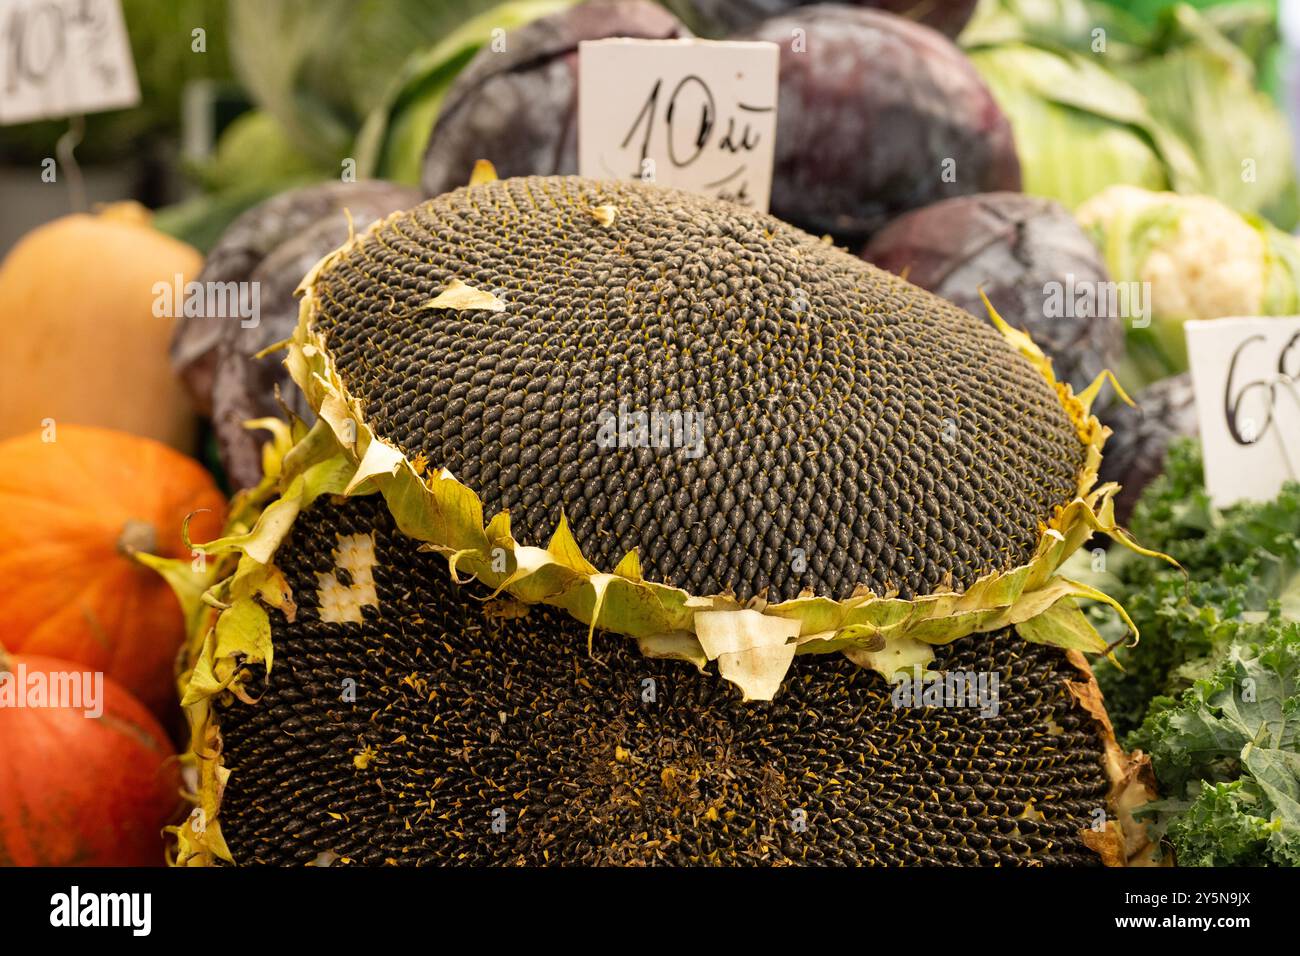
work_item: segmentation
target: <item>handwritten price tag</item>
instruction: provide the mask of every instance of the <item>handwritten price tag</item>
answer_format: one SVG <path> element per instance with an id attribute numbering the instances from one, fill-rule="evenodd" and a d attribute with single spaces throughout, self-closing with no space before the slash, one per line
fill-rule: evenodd
<path id="1" fill-rule="evenodd" d="M 1300 479 L 1300 317 L 1191 320 L 1185 326 L 1204 457 L 1206 486 L 1215 506 L 1224 507 L 1242 500 L 1263 501 L 1274 499 L 1285 481 Z"/>
<path id="2" fill-rule="evenodd" d="M 0 4 L 0 126 L 42 119 L 131 107 L 140 101 L 139 90 L 119 0 L 3 0 Z"/>
<path id="3" fill-rule="evenodd" d="M 611 39 L 581 42 L 579 56 L 579 165 L 582 176 L 600 179 L 640 179 L 735 201 L 765 212 L 769 205 L 774 151 L 779 49 L 774 43 Z"/>

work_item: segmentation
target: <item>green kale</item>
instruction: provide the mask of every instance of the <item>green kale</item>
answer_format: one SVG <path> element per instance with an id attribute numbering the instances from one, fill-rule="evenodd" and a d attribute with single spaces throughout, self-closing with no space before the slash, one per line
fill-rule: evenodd
<path id="1" fill-rule="evenodd" d="M 1141 632 L 1140 644 L 1116 652 L 1124 670 L 1102 665 L 1097 671 L 1111 716 L 1127 747 L 1148 751 L 1163 798 L 1140 811 L 1182 865 L 1300 865 L 1300 593 L 1300 484 L 1288 484 L 1274 501 L 1214 509 L 1204 489 L 1199 445 L 1187 440 L 1170 447 L 1164 474 L 1149 486 L 1135 509 L 1130 528 L 1141 543 L 1176 558 L 1183 572 L 1114 548 L 1107 554 L 1094 552 L 1092 572 L 1104 574 L 1103 588 L 1123 602 Z M 1124 631 L 1100 608 L 1089 610 L 1105 633 L 1118 639 Z"/>
<path id="2" fill-rule="evenodd" d="M 1300 865 L 1300 625 L 1269 623 L 1249 628 L 1258 643 L 1245 633 L 1238 636 L 1213 674 L 1197 681 L 1177 699 L 1157 697 L 1140 729 L 1127 742 L 1147 751 L 1166 799 L 1149 804 L 1139 813 L 1152 821 L 1155 833 L 1165 836 L 1181 865 Z"/>
<path id="3" fill-rule="evenodd" d="M 1282 819 L 1269 820 L 1257 814 L 1262 802 L 1257 787 L 1245 779 L 1227 783 L 1201 783 L 1202 790 L 1194 801 L 1162 801 L 1148 805 L 1149 809 L 1165 813 L 1165 836 L 1175 851 L 1178 863 L 1183 866 L 1235 866 L 1296 865 L 1295 848 L 1279 841 Z"/>
<path id="4" fill-rule="evenodd" d="M 1173 556 L 1187 573 L 1114 549 L 1106 557 L 1111 572 L 1104 588 L 1122 602 L 1142 633 L 1139 645 L 1116 652 L 1123 669 L 1099 667 L 1098 675 L 1111 716 L 1119 732 L 1134 730 L 1141 722 L 1151 700 L 1160 695 L 1175 695 L 1188 687 L 1194 678 L 1209 673 L 1245 626 L 1300 619 L 1300 484 L 1288 484 L 1274 501 L 1261 504 L 1244 503 L 1220 512 L 1213 508 L 1203 486 L 1199 444 L 1187 440 L 1170 447 L 1165 473 L 1148 487 L 1135 510 L 1130 528 L 1142 544 Z M 1118 638 L 1123 633 L 1103 610 L 1093 609 L 1105 634 Z"/>

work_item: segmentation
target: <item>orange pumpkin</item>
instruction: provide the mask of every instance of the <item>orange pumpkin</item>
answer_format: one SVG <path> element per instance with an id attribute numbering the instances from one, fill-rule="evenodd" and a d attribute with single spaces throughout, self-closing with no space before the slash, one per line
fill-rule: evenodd
<path id="1" fill-rule="evenodd" d="M 39 431 L 0 442 L 0 642 L 12 652 L 61 658 L 108 674 L 161 716 L 175 708 L 174 659 L 183 638 L 183 616 L 176 598 L 162 577 L 130 556 L 136 550 L 168 557 L 191 557 L 181 535 L 185 517 L 196 511 L 189 525 L 191 541 L 204 542 L 219 535 L 224 517 L 225 500 L 205 470 L 194 461 L 157 442 L 109 430 L 62 424 L 51 434 Z"/>
<path id="2" fill-rule="evenodd" d="M 0 333 L 4 338 L 4 372 L 0 376 L 0 440 L 41 427 L 46 420 L 111 428 L 161 440 L 184 452 L 193 450 L 197 419 L 186 393 L 170 367 L 169 348 L 174 319 L 162 313 L 176 312 L 175 291 L 163 298 L 158 290 L 181 288 L 201 270 L 202 257 L 195 249 L 152 228 L 147 210 L 133 203 L 118 203 L 93 214 L 70 215 L 41 226 L 23 237 L 0 263 Z"/>
<path id="3" fill-rule="evenodd" d="M 0 653 L 0 706 L 0 865 L 33 866 L 159 866 L 164 860 L 163 826 L 174 821 L 181 809 L 179 768 L 167 736 L 146 709 L 115 682 L 86 680 L 79 665 L 48 658 L 6 654 Z M 61 692 L 55 689 L 72 675 L 77 675 L 75 689 L 64 682 Z"/>

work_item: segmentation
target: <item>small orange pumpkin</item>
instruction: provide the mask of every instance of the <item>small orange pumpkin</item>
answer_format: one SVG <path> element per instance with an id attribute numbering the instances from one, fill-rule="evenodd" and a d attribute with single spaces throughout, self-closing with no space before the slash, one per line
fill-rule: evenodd
<path id="1" fill-rule="evenodd" d="M 188 527 L 192 541 L 203 542 L 220 535 L 226 502 L 209 475 L 198 463 L 153 440 L 93 427 L 60 424 L 49 432 L 35 431 L 0 443 L 0 641 L 10 652 L 61 658 L 107 674 L 161 716 L 175 708 L 174 662 L 185 627 L 179 603 L 163 578 L 131 557 L 135 550 L 167 557 L 191 557 L 181 535 L 185 518 L 195 512 Z"/>
<path id="2" fill-rule="evenodd" d="M 165 732 L 145 707 L 110 679 L 90 693 L 91 682 L 80 680 L 79 701 L 60 700 L 52 693 L 57 681 L 80 671 L 79 665 L 44 657 L 10 656 L 0 647 L 0 682 L 9 682 L 8 693 L 0 692 L 0 866 L 160 866 L 164 859 L 163 826 L 175 821 L 181 808 L 179 767 Z M 13 704 L 28 695 L 34 682 L 46 687 L 38 706 Z"/>

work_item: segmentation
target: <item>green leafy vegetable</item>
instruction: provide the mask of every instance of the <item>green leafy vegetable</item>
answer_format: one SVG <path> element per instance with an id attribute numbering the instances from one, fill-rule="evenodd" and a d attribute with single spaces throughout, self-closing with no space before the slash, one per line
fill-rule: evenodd
<path id="1" fill-rule="evenodd" d="M 231 49 L 236 72 L 259 106 L 276 116 L 296 146 L 321 163 L 333 165 L 345 157 L 366 116 L 385 99 L 395 72 L 410 55 L 438 44 L 468 21 L 499 6 L 496 0 L 236 0 L 230 0 Z"/>
<path id="2" fill-rule="evenodd" d="M 1145 97 L 1152 116 L 1184 140 L 1197 158 L 1202 176 L 1201 190 L 1242 213 L 1260 213 L 1282 229 L 1292 229 L 1297 222 L 1297 199 L 1291 137 L 1286 118 L 1266 94 L 1257 89 L 1255 65 L 1247 55 L 1191 7 L 1181 4 L 1171 8 L 1150 40 L 1145 55 L 1132 64 L 1118 63 L 1115 70 Z"/>
<path id="3" fill-rule="evenodd" d="M 1154 818 L 1156 829 L 1171 842 L 1180 865 L 1300 865 L 1300 660 L 1300 625 L 1254 625 L 1252 639 L 1240 634 L 1213 675 L 1195 682 L 1179 699 L 1157 698 L 1141 728 L 1131 736 L 1128 744 L 1146 749 L 1167 799 L 1149 804 L 1139 815 Z"/>
<path id="4" fill-rule="evenodd" d="M 1153 481 L 1135 507 L 1130 528 L 1140 542 L 1174 557 L 1187 572 L 1187 577 L 1172 568 L 1128 559 L 1127 552 L 1113 551 L 1106 556 L 1106 574 L 1100 585 L 1122 601 L 1142 633 L 1140 645 L 1116 651 L 1124 670 L 1100 668 L 1098 674 L 1116 730 L 1129 731 L 1140 725 L 1152 697 L 1182 693 L 1195 678 L 1208 675 L 1245 628 L 1257 625 L 1280 626 L 1285 620 L 1300 620 L 1295 591 L 1300 583 L 1300 485 L 1288 484 L 1272 503 L 1244 503 L 1222 512 L 1214 509 L 1204 488 L 1199 444 L 1186 439 L 1170 446 L 1164 474 Z M 1098 623 L 1110 639 L 1123 638 L 1122 629 L 1099 616 Z"/>
<path id="5" fill-rule="evenodd" d="M 1267 91 L 1275 84 L 1278 45 L 1277 6 L 1268 2 L 1241 3 L 1202 12 L 1185 3 L 1159 2 L 1159 16 L 1150 4 L 1141 11 L 1124 2 L 1112 6 L 1092 0 L 984 0 L 960 39 L 1014 125 L 1027 192 L 1049 196 L 1073 207 L 1094 192 L 1115 184 L 1209 195 L 1242 214 L 1261 215 L 1283 230 L 1295 228 L 1300 212 L 1288 121 Z"/>
<path id="6" fill-rule="evenodd" d="M 1104 51 L 1129 56 L 1133 56 L 1149 34 L 1151 27 L 1131 17 L 1125 10 L 1086 0 L 981 0 L 974 15 L 959 37 L 959 44 L 968 48 L 1011 42 L 1027 42 L 1089 54 Z"/>
<path id="7" fill-rule="evenodd" d="M 1123 10 L 1127 15 L 1145 23 L 1154 24 L 1168 8 L 1170 0 L 1097 0 L 1100 6 L 1111 6 Z M 1191 7 L 1210 10 L 1216 7 L 1245 6 L 1252 6 L 1275 10 L 1277 6 L 1277 0 L 1265 0 L 1252 4 L 1244 3 L 1240 0 L 1185 0 Z"/>
<path id="8" fill-rule="evenodd" d="M 1012 123 L 1026 193 L 1053 198 L 1071 209 L 1108 186 L 1123 183 L 1153 190 L 1195 191 L 1199 184 L 1199 170 L 1187 147 L 1151 115 L 1141 94 L 1089 57 L 1071 51 L 1012 41 L 969 50 L 970 58 Z"/>
<path id="9" fill-rule="evenodd" d="M 460 25 L 436 43 L 411 55 L 396 76 L 383 96 L 364 121 L 355 146 L 359 175 L 418 185 L 425 151 L 446 93 L 459 73 L 497 30 L 509 31 L 573 5 L 576 0 L 512 0 L 500 4 Z"/>
<path id="10" fill-rule="evenodd" d="M 290 180 L 323 179 L 338 173 L 334 170 L 317 166 L 307 157 L 296 149 L 274 117 L 259 108 L 242 113 L 226 127 L 217 143 L 215 154 L 200 174 L 205 186 L 213 192 L 278 186 Z"/>
<path id="11" fill-rule="evenodd" d="M 1165 472 L 1150 485 L 1135 508 L 1131 528 L 1141 542 L 1176 557 L 1187 574 L 1113 551 L 1103 562 L 1094 557 L 1092 576 L 1124 604 L 1143 635 L 1140 644 L 1116 651 L 1124 670 L 1102 666 L 1096 673 L 1118 732 L 1130 731 L 1124 744 L 1149 752 L 1164 799 L 1147 807 L 1148 820 L 1167 842 L 1181 865 L 1300 865 L 1300 623 L 1300 484 L 1288 483 L 1275 500 L 1215 510 L 1204 489 L 1199 445 L 1186 439 L 1170 447 Z M 1122 639 L 1122 629 L 1099 614 L 1095 622 L 1107 637 Z"/>

